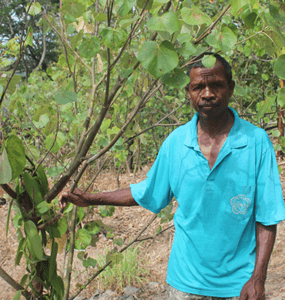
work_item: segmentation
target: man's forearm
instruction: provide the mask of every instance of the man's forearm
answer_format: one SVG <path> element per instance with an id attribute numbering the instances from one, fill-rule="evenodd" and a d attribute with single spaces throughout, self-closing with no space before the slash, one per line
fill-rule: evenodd
<path id="1" fill-rule="evenodd" d="M 263 282 L 265 282 L 266 278 L 268 265 L 271 253 L 272 253 L 273 248 L 276 236 L 276 225 L 266 226 L 265 226 L 258 222 L 256 222 L 256 259 L 254 271 L 252 277 Z"/>
<path id="2" fill-rule="evenodd" d="M 125 189 L 119 190 L 111 192 L 102 192 L 94 194 L 90 193 L 86 193 L 86 198 L 89 204 L 87 205 L 102 205 L 123 206 L 135 206 L 139 205 L 137 203 L 132 196 L 130 187 Z"/>

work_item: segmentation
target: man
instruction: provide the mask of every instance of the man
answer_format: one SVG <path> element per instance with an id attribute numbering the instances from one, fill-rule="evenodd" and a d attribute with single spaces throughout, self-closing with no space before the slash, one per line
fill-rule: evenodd
<path id="1" fill-rule="evenodd" d="M 164 142 L 156 160 L 148 174 L 147 179 L 124 190 L 105 193 L 89 194 L 76 189 L 74 195 L 64 191 L 60 197 L 60 204 L 63 208 L 67 200 L 79 206 L 98 205 L 132 206 L 140 205 L 156 213 L 167 206 L 174 195 L 178 203 L 178 207 L 174 217 L 175 235 L 168 266 L 167 279 L 169 286 L 169 299 L 220 299 L 260 300 L 265 299 L 265 282 L 268 264 L 276 236 L 276 224 L 285 219 L 285 211 L 275 154 L 271 143 L 265 131 L 239 118 L 235 110 L 228 107 L 229 100 L 234 90 L 235 83 L 232 79 L 231 67 L 221 56 L 214 54 L 217 63 L 211 68 L 205 68 L 201 61 L 204 55 L 197 58 L 195 63 L 189 66 L 190 83 L 186 90 L 197 112 L 190 122 L 174 130 Z"/>

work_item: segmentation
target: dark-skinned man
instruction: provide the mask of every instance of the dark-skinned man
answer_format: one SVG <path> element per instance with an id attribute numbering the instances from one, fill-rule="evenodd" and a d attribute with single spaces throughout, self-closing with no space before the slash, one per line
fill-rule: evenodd
<path id="1" fill-rule="evenodd" d="M 240 119 L 236 111 L 228 106 L 230 98 L 234 91 L 235 83 L 232 79 L 231 67 L 221 56 L 214 54 L 217 63 L 211 68 L 205 68 L 202 63 L 203 55 L 196 58 L 196 62 L 189 67 L 190 83 L 186 90 L 197 112 L 190 122 L 174 130 L 164 142 L 154 164 L 147 175 L 147 179 L 126 189 L 111 192 L 91 194 L 76 189 L 73 195 L 64 190 L 59 197 L 60 207 L 65 207 L 67 200 L 79 206 L 98 205 L 131 206 L 140 205 L 156 213 L 168 205 L 174 195 L 178 203 L 178 207 L 174 217 L 175 235 L 168 265 L 167 280 L 170 300 L 195 299 L 224 299 L 261 300 L 265 299 L 265 283 L 268 264 L 276 236 L 276 224 L 285 219 L 285 209 L 274 150 L 266 132 L 244 120 Z"/>

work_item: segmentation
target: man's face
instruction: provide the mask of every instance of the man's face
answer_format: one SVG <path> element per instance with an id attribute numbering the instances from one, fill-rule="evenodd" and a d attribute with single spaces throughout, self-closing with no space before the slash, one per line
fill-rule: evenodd
<path id="1" fill-rule="evenodd" d="M 200 116 L 207 119 L 210 118 L 217 117 L 226 111 L 228 106 L 229 100 L 234 90 L 235 82 L 233 81 L 229 84 L 227 80 L 226 73 L 224 67 L 221 62 L 217 60 L 215 65 L 211 68 L 192 68 L 190 75 L 190 82 L 189 87 L 187 91 L 190 98 L 196 111 L 200 114 Z"/>

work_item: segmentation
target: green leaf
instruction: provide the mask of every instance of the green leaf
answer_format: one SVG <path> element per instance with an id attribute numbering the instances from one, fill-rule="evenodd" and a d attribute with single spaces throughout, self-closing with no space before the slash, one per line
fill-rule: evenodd
<path id="1" fill-rule="evenodd" d="M 11 181 L 12 177 L 12 169 L 10 165 L 6 149 L 3 147 L 2 155 L 0 157 L 0 184 L 5 184 Z"/>
<path id="2" fill-rule="evenodd" d="M 113 239 L 113 244 L 115 244 L 119 246 L 123 245 L 124 243 L 122 239 L 123 238 L 119 238 L 117 239 Z"/>
<path id="3" fill-rule="evenodd" d="M 0 96 L 3 92 L 4 88 L 0 83 Z"/>
<path id="4" fill-rule="evenodd" d="M 117 13 L 118 13 L 118 15 L 123 17 L 124 16 L 128 14 L 129 14 L 130 10 L 135 6 L 136 0 L 123 0 L 123 3 L 119 9 Z"/>
<path id="5" fill-rule="evenodd" d="M 275 137 L 279 137 L 281 133 L 280 132 L 277 128 L 276 130 L 274 130 L 272 131 L 272 135 Z"/>
<path id="6" fill-rule="evenodd" d="M 171 34 L 175 32 L 180 30 L 180 24 L 177 17 L 174 12 L 168 12 L 159 17 L 154 17 L 149 20 L 146 24 L 147 27 L 152 30 L 163 31 L 169 32 Z"/>
<path id="7" fill-rule="evenodd" d="M 205 41 L 212 47 L 222 51 L 226 52 L 233 48 L 235 45 L 237 41 L 237 37 L 236 36 L 231 29 L 225 27 L 224 26 L 220 32 L 218 32 L 215 30 L 208 36 L 206 37 Z"/>
<path id="8" fill-rule="evenodd" d="M 15 266 L 17 265 L 19 266 L 20 261 L 22 257 L 24 248 L 23 246 L 25 242 L 25 238 L 22 238 L 19 243 L 18 246 L 17 252 L 15 260 Z"/>
<path id="9" fill-rule="evenodd" d="M 36 2 L 32 4 L 30 8 L 29 13 L 30 15 L 34 16 L 39 13 L 41 12 L 41 7 L 40 3 Z M 28 10 L 29 5 L 28 3 L 26 10 Z"/>
<path id="10" fill-rule="evenodd" d="M 98 223 L 94 221 L 94 222 L 89 223 L 84 226 L 84 230 L 85 228 L 91 235 L 95 235 L 99 233 L 101 229 L 101 227 Z"/>
<path id="11" fill-rule="evenodd" d="M 48 169 L 47 174 L 48 176 L 53 178 L 54 177 L 58 176 L 60 174 L 64 171 L 64 168 L 61 166 L 57 167 L 52 167 Z"/>
<path id="12" fill-rule="evenodd" d="M 243 6 L 247 5 L 248 1 L 246 0 L 231 0 L 231 12 L 233 16 L 237 16 L 238 14 L 238 13 Z"/>
<path id="13" fill-rule="evenodd" d="M 38 261 L 43 259 L 43 255 L 44 255 L 40 237 L 36 226 L 31 220 L 27 220 L 29 221 L 24 222 L 24 227 L 25 233 L 27 237 L 29 244 L 28 242 L 28 247 L 32 256 L 33 256 L 33 259 Z"/>
<path id="14" fill-rule="evenodd" d="M 141 9 L 145 6 L 146 0 L 137 0 L 137 6 Z M 149 0 L 148 3 L 145 8 L 146 10 L 150 10 L 151 9 L 153 4 L 153 0 Z"/>
<path id="15" fill-rule="evenodd" d="M 34 121 L 35 126 L 38 128 L 42 128 L 46 126 L 50 120 L 47 114 L 44 114 L 40 116 L 39 121 L 39 122 Z"/>
<path id="16" fill-rule="evenodd" d="M 25 41 L 25 45 L 29 45 L 29 46 L 33 47 L 33 29 L 30 25 L 27 32 L 26 40 Z"/>
<path id="17" fill-rule="evenodd" d="M 58 251 L 58 244 L 53 239 L 51 253 L 49 260 L 49 281 L 53 280 L 52 279 L 52 277 L 55 277 L 57 273 L 57 264 L 56 259 Z"/>
<path id="18" fill-rule="evenodd" d="M 282 149 L 280 144 L 275 144 L 274 147 L 274 151 L 280 151 Z"/>
<path id="19" fill-rule="evenodd" d="M 22 293 L 20 289 L 19 292 L 18 290 L 13 298 L 13 300 L 20 300 Z"/>
<path id="20" fill-rule="evenodd" d="M 107 20 L 107 15 L 102 12 L 97 12 L 99 13 L 95 13 L 94 16 L 95 20 L 99 22 L 102 22 Z"/>
<path id="21" fill-rule="evenodd" d="M 112 216 L 114 212 L 115 209 L 114 206 L 100 206 L 99 211 L 100 209 L 100 216 L 103 217 Z"/>
<path id="22" fill-rule="evenodd" d="M 96 266 L 97 262 L 95 259 L 88 257 L 87 260 L 83 260 L 83 261 L 82 263 L 85 268 L 92 267 L 94 268 Z"/>
<path id="23" fill-rule="evenodd" d="M 211 68 L 215 65 L 216 61 L 216 57 L 212 55 L 205 55 L 202 59 L 202 64 L 203 64 L 205 68 Z"/>
<path id="24" fill-rule="evenodd" d="M 91 242 L 91 236 L 89 232 L 85 229 L 79 229 L 76 234 L 75 241 L 75 249 L 78 250 L 84 250 Z"/>
<path id="25" fill-rule="evenodd" d="M 184 57 L 184 59 L 189 59 L 189 57 L 195 55 L 197 51 L 196 47 L 190 42 L 183 42 L 181 46 L 178 51 L 180 52 L 178 53 Z"/>
<path id="26" fill-rule="evenodd" d="M 185 23 L 189 25 L 201 25 L 205 23 L 206 25 L 210 25 L 212 22 L 211 18 L 206 14 L 204 13 L 199 9 L 193 5 L 192 6 L 191 8 L 185 7 L 182 8 L 181 11 L 182 18 Z"/>
<path id="27" fill-rule="evenodd" d="M 107 129 L 108 128 L 110 127 L 111 121 L 110 119 L 105 119 L 102 123 L 101 127 L 100 128 L 102 133 L 104 133 Z"/>
<path id="28" fill-rule="evenodd" d="M 49 212 L 50 206 L 51 205 L 46 202 L 45 201 L 41 202 L 41 203 L 37 205 L 37 211 L 41 214 L 43 214 L 47 212 L 48 210 Z"/>
<path id="29" fill-rule="evenodd" d="M 28 193 L 31 199 L 35 202 L 35 206 L 39 205 L 43 200 L 42 195 L 40 191 L 39 186 L 37 182 L 29 173 L 25 172 L 22 175 L 22 176 L 26 190 Z"/>
<path id="30" fill-rule="evenodd" d="M 120 253 L 108 253 L 108 255 L 106 257 L 106 263 L 109 263 L 107 262 L 112 261 L 113 264 L 117 264 L 121 262 L 123 259 L 123 254 L 119 252 Z"/>
<path id="31" fill-rule="evenodd" d="M 248 95 L 247 90 L 243 87 L 236 83 L 234 92 L 235 94 L 235 95 L 243 97 L 248 97 Z"/>
<path id="32" fill-rule="evenodd" d="M 134 17 L 129 19 L 124 19 L 119 22 L 119 26 L 123 29 L 127 28 L 128 27 L 133 24 L 134 24 L 135 21 L 139 19 L 139 16 Z"/>
<path id="33" fill-rule="evenodd" d="M 58 221 L 58 223 L 57 225 L 59 232 L 61 238 L 66 232 L 68 228 L 67 219 L 63 218 L 60 218 Z"/>
<path id="34" fill-rule="evenodd" d="M 124 44 L 127 38 L 126 32 L 122 30 L 118 29 L 109 28 L 105 28 L 100 31 L 100 35 L 102 36 L 103 43 L 109 48 L 113 50 L 116 50 L 122 47 Z"/>
<path id="35" fill-rule="evenodd" d="M 181 70 L 177 68 L 175 68 L 173 72 L 169 73 L 166 74 L 161 77 L 161 81 L 167 86 L 172 86 L 180 89 L 184 89 L 187 84 L 189 84 L 190 80 L 189 76 L 188 76 Z"/>
<path id="36" fill-rule="evenodd" d="M 66 0 L 62 2 L 64 3 L 63 4 L 62 9 L 63 11 L 68 13 L 74 17 L 77 18 L 81 16 L 86 8 L 86 5 L 83 5 L 84 2 L 73 0 Z"/>
<path id="37" fill-rule="evenodd" d="M 28 274 L 25 274 L 22 278 L 20 282 L 20 285 L 24 286 L 29 276 Z"/>
<path id="38" fill-rule="evenodd" d="M 47 136 L 45 141 L 45 145 L 47 150 L 50 150 L 50 152 L 55 153 L 61 149 L 61 148 L 65 143 L 66 139 L 66 135 L 62 132 L 58 132 L 57 135 L 55 143 L 54 142 L 55 138 L 55 134 L 53 133 Z M 53 145 L 53 147 L 51 146 Z M 52 150 L 51 148 L 52 147 Z"/>
<path id="39" fill-rule="evenodd" d="M 63 299 L 64 293 L 64 284 L 62 278 L 59 276 L 53 276 L 50 281 L 52 287 L 56 292 L 59 296 L 59 299 Z"/>
<path id="40" fill-rule="evenodd" d="M 83 260 L 85 259 L 86 252 L 84 251 L 80 251 L 77 256 L 78 259 Z"/>
<path id="41" fill-rule="evenodd" d="M 285 104 L 285 87 L 284 87 L 280 89 L 278 93 L 277 99 L 277 103 L 284 108 Z"/>
<path id="42" fill-rule="evenodd" d="M 84 36 L 82 41 L 78 49 L 79 51 L 79 55 L 80 55 L 87 59 L 90 59 L 96 56 L 100 49 L 100 43 L 99 39 L 95 36 L 91 36 L 91 38 Z"/>
<path id="43" fill-rule="evenodd" d="M 282 79 L 285 80 L 285 54 L 284 54 L 280 56 L 279 56 L 277 60 L 274 64 L 273 68 L 277 76 Z"/>
<path id="44" fill-rule="evenodd" d="M 270 1 L 269 6 L 270 15 L 278 22 L 280 22 L 285 23 L 285 3 L 278 3 L 275 1 Z"/>
<path id="45" fill-rule="evenodd" d="M 243 18 L 244 22 L 249 28 L 254 29 L 255 23 L 257 16 L 258 15 L 254 12 L 252 12 L 250 13 Z"/>
<path id="46" fill-rule="evenodd" d="M 60 104 L 65 104 L 77 101 L 77 97 L 78 98 L 77 94 L 71 91 L 63 90 L 60 91 L 60 92 L 55 95 L 55 100 Z"/>
<path id="47" fill-rule="evenodd" d="M 9 161 L 12 171 L 12 179 L 16 178 L 21 174 L 25 167 L 26 161 L 25 153 L 25 149 L 22 142 L 20 138 L 15 135 L 12 135 L 7 139 L 6 148 Z"/>
<path id="48" fill-rule="evenodd" d="M 37 173 L 37 177 L 40 183 L 40 189 L 43 197 L 48 193 L 49 189 L 48 181 L 43 167 L 44 166 L 40 165 L 37 170 L 36 175 Z"/>
<path id="49" fill-rule="evenodd" d="M 158 46 L 156 42 L 150 41 L 145 42 L 139 51 L 138 55 L 138 59 L 146 70 L 156 78 L 158 78 L 164 74 L 168 73 L 176 67 L 179 61 L 178 56 L 174 49 L 173 45 L 169 41 L 164 41 Z"/>

